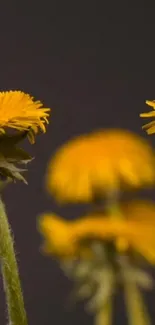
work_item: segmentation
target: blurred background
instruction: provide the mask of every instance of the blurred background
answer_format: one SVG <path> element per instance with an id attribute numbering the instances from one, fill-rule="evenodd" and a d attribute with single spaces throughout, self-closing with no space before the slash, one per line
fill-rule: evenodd
<path id="1" fill-rule="evenodd" d="M 42 256 L 39 250 L 41 238 L 36 228 L 37 216 L 43 212 L 48 211 L 55 212 L 69 219 L 74 218 L 86 211 L 88 207 L 74 205 L 64 206 L 57 206 L 53 198 L 46 194 L 44 186 L 44 175 L 49 158 L 61 144 L 76 135 L 97 129 L 113 127 L 129 129 L 145 137 L 155 146 L 155 135 L 148 137 L 141 128 L 144 121 L 139 117 L 140 112 L 147 111 L 145 99 L 155 99 L 155 24 L 154 15 L 155 3 L 138 1 L 132 3 L 127 1 L 80 1 L 35 1 L 6 0 L 1 3 L 0 18 L 0 90 L 20 90 L 30 93 L 37 99 L 43 101 L 45 107 L 52 107 L 52 112 L 49 126 L 46 134 L 38 136 L 35 145 L 31 146 L 25 141 L 25 148 L 36 158 L 29 166 L 29 170 L 27 174 L 28 186 L 22 184 L 10 185 L 3 195 L 7 208 L 8 215 L 14 234 L 21 278 L 25 299 L 26 308 L 28 313 L 29 325 L 74 324 L 89 325 L 93 324 L 93 318 L 84 313 L 83 304 L 71 306 L 68 299 L 72 285 L 59 268 L 58 264 L 51 258 Z M 123 302 L 119 297 L 116 301 L 117 315 L 114 324 L 125 324 L 126 320 L 123 310 Z M 2 282 L 0 278 L 0 324 L 6 324 L 5 305 Z M 154 304 L 155 295 L 149 292 L 147 299 L 152 317 L 155 317 Z M 148 196 L 155 200 L 155 191 L 143 192 L 136 194 L 142 197 Z"/>

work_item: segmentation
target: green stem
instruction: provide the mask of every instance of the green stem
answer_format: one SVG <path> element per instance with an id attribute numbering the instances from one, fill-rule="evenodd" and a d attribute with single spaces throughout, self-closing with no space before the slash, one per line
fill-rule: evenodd
<path id="1" fill-rule="evenodd" d="M 95 316 L 95 325 L 111 325 L 112 323 L 112 313 L 111 306 L 112 308 L 111 303 L 112 303 L 109 298 L 109 300 L 100 310 L 99 309 Z"/>
<path id="2" fill-rule="evenodd" d="M 143 300 L 142 296 L 139 289 L 137 287 L 136 283 L 129 281 L 126 280 L 124 284 L 126 300 L 126 304 L 128 313 L 129 324 L 132 325 L 150 325 L 150 319 L 144 303 Z"/>
<path id="3" fill-rule="evenodd" d="M 9 325 L 27 325 L 27 320 L 24 306 L 23 297 L 21 289 L 19 277 L 18 270 L 14 249 L 13 238 L 12 240 L 11 232 L 7 218 L 4 205 L 0 198 L 0 249 L 1 267 L 4 286 L 6 297 Z"/>
<path id="4" fill-rule="evenodd" d="M 106 210 L 109 215 L 112 219 L 121 219 L 123 218 L 120 207 L 119 200 L 119 195 L 120 193 L 116 191 L 108 193 L 107 197 L 106 206 Z"/>

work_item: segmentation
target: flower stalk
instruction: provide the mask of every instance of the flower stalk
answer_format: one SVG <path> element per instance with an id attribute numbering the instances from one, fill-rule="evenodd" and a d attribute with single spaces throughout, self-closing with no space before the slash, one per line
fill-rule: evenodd
<path id="1" fill-rule="evenodd" d="M 132 281 L 127 280 L 125 281 L 124 282 L 124 287 L 126 299 L 126 304 L 128 313 L 129 323 L 131 325 L 151 325 L 151 324 L 148 312 L 147 312 L 145 304 L 143 301 L 142 295 L 139 288 L 138 289 L 137 284 Z"/>
<path id="2" fill-rule="evenodd" d="M 111 325 L 112 323 L 112 314 L 111 305 L 111 301 L 107 301 L 107 303 L 102 307 L 104 308 L 102 308 L 96 312 L 95 317 L 95 325 Z"/>
<path id="3" fill-rule="evenodd" d="M 14 248 L 13 240 L 11 234 L 11 229 L 10 229 L 5 210 L 5 206 L 0 198 L 0 247 L 1 269 L 2 275 L 6 297 L 8 316 L 9 325 L 27 325 L 27 319 L 25 310 L 24 305 L 23 297 L 20 283 L 17 264 L 15 255 Z"/>

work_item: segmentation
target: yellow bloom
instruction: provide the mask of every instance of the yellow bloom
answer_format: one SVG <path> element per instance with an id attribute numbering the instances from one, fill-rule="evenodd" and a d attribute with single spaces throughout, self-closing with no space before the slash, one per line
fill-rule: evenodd
<path id="1" fill-rule="evenodd" d="M 46 182 L 48 190 L 54 194 L 59 201 L 82 201 L 87 202 L 93 199 L 96 192 L 101 195 L 105 192 L 112 192 L 120 188 L 122 184 L 136 188 L 147 185 L 153 184 L 155 180 L 155 163 L 154 154 L 148 143 L 142 138 L 128 131 L 120 130 L 112 130 L 110 129 L 77 137 L 62 147 L 50 161 L 47 172 Z"/>
<path id="2" fill-rule="evenodd" d="M 5 92 L 0 92 L 0 132 L 3 133 L 5 132 L 4 127 L 12 128 L 21 131 L 25 130 L 29 131 L 28 136 L 31 142 L 34 143 L 34 135 L 38 132 L 39 128 L 44 132 L 46 131 L 45 127 L 45 123 L 48 123 L 48 119 L 50 108 L 42 108 L 43 104 L 39 101 L 34 101 L 32 96 L 20 91 L 7 91 Z"/>
<path id="3" fill-rule="evenodd" d="M 155 117 L 155 100 L 151 101 L 147 100 L 146 103 L 147 104 L 153 108 L 154 110 L 147 113 L 141 113 L 140 116 L 145 118 L 146 116 L 146 118 L 151 117 Z M 146 129 L 146 131 L 148 134 L 152 134 L 155 133 L 155 121 L 153 121 L 148 123 L 141 128 Z"/>
<path id="4" fill-rule="evenodd" d="M 32 96 L 20 91 L 7 91 L 5 92 L 0 92 L 0 179 L 5 180 L 3 179 L 21 180 L 27 183 L 25 179 L 21 173 L 26 170 L 15 165 L 17 164 L 25 164 L 33 159 L 32 157 L 22 149 L 18 147 L 18 143 L 24 139 L 27 136 L 30 142 L 34 143 L 36 135 L 40 129 L 44 132 L 46 131 L 45 124 L 48 123 L 48 119 L 50 108 L 42 108 L 43 104 L 39 101 L 34 101 Z M 17 130 L 17 133 L 7 133 L 4 129 L 11 128 Z"/>
<path id="5" fill-rule="evenodd" d="M 84 252 L 82 244 L 85 240 L 92 239 L 90 240 L 97 239 L 106 242 L 114 242 L 116 248 L 119 253 L 125 252 L 131 249 L 144 257 L 148 261 L 153 264 L 155 264 L 155 205 L 150 202 L 129 202 L 131 203 L 122 205 L 122 219 L 113 218 L 106 215 L 101 215 L 101 216 L 93 214 L 74 221 L 66 221 L 54 215 L 49 215 L 51 214 L 44 215 L 40 218 L 39 225 L 40 232 L 44 235 L 45 239 L 44 252 L 51 254 L 51 253 L 55 254 L 59 257 L 66 257 L 73 258 Z M 89 245 L 85 247 L 88 249 Z"/>

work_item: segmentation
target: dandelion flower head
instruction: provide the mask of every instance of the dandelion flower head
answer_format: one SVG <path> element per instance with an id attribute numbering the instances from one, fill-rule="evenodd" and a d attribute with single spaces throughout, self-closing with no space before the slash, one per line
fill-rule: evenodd
<path id="1" fill-rule="evenodd" d="M 35 137 L 40 128 L 45 134 L 46 129 L 45 124 L 47 124 L 50 110 L 49 108 L 43 108 L 41 101 L 34 101 L 33 97 L 20 91 L 7 91 L 5 92 L 0 92 L 0 177 L 4 182 L 4 179 L 10 179 L 14 181 L 21 180 L 27 183 L 21 172 L 25 171 L 26 169 L 20 168 L 14 164 L 26 164 L 33 159 L 31 156 L 18 146 L 19 142 L 20 142 L 27 136 L 30 142 L 33 143 L 35 142 Z M 13 129 L 18 132 L 8 132 L 8 129 Z"/>
<path id="2" fill-rule="evenodd" d="M 141 113 L 140 116 L 144 118 L 152 118 L 150 117 L 154 118 L 155 116 L 155 100 L 152 101 L 148 100 L 147 99 L 146 104 L 152 107 L 153 109 L 152 111 L 145 113 Z M 146 124 L 141 128 L 146 129 L 147 134 L 151 135 L 151 134 L 155 133 L 155 121 L 152 121 Z"/>
<path id="3" fill-rule="evenodd" d="M 49 111 L 51 110 L 48 108 L 42 108 L 43 104 L 39 101 L 35 101 L 30 95 L 25 93 L 21 91 L 8 91 L 4 92 L 0 92 L 0 133 L 5 133 L 5 127 L 15 129 L 19 131 L 28 130 L 33 131 L 34 134 L 38 133 L 40 128 L 44 133 L 46 131 L 45 124 L 48 123 Z"/>
<path id="4" fill-rule="evenodd" d="M 155 264 L 155 205 L 151 202 L 131 201 L 131 202 L 123 204 L 121 208 L 123 218 L 119 219 L 114 215 L 112 218 L 105 214 L 98 215 L 92 214 L 73 221 L 67 221 L 55 215 L 46 214 L 41 217 L 39 221 L 39 229 L 45 239 L 43 249 L 45 253 L 56 255 L 58 258 L 71 257 L 69 258 L 77 257 L 79 253 L 83 251 L 83 247 L 81 243 L 88 239 L 99 240 L 104 243 L 109 242 L 113 242 L 117 251 L 121 254 L 131 249 L 141 255 L 151 264 Z"/>
<path id="5" fill-rule="evenodd" d="M 49 162 L 46 179 L 46 183 L 48 191 L 55 195 L 56 199 L 62 202 L 70 202 L 81 201 L 88 202 L 93 200 L 95 191 L 102 194 L 106 192 L 117 191 L 123 185 L 130 187 L 138 188 L 144 186 L 153 184 L 155 180 L 155 167 L 154 152 L 148 143 L 141 137 L 128 131 L 122 130 L 109 129 L 77 137 L 64 145 L 59 149 Z"/>

